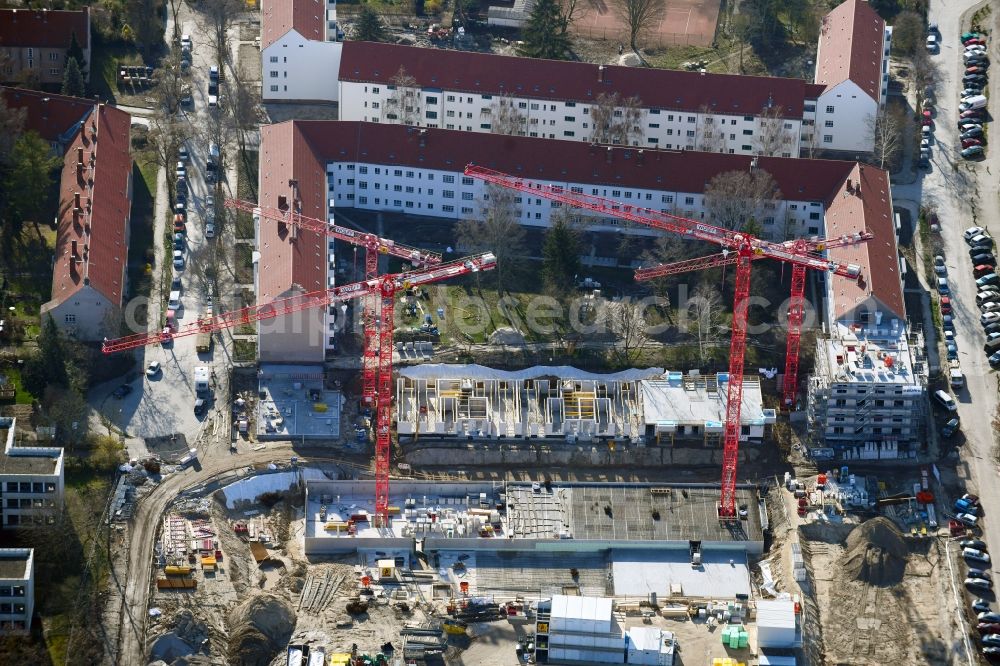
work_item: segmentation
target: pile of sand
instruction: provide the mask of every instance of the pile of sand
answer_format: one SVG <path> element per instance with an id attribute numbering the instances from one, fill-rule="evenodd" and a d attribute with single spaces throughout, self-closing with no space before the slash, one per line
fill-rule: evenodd
<path id="1" fill-rule="evenodd" d="M 897 584 L 903 579 L 909 550 L 902 534 L 895 524 L 883 517 L 877 517 L 854 528 L 847 538 L 841 564 L 845 576 L 851 579 L 879 586 L 888 586 Z"/>
<path id="2" fill-rule="evenodd" d="M 229 662 L 246 666 L 267 666 L 287 643 L 294 627 L 296 620 L 295 611 L 288 602 L 272 594 L 264 593 L 250 597 L 231 611 L 228 618 L 230 627 L 229 654 Z"/>

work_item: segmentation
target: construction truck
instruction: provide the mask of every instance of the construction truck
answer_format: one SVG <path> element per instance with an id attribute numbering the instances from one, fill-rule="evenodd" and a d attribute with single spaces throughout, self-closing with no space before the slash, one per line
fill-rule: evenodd
<path id="1" fill-rule="evenodd" d="M 206 366 L 196 366 L 194 369 L 194 386 L 196 394 L 200 396 L 210 392 L 210 369 Z"/>
<path id="2" fill-rule="evenodd" d="M 199 353 L 206 353 L 211 351 L 212 345 L 212 336 L 211 332 L 204 331 L 198 333 L 196 337 L 196 351 Z"/>

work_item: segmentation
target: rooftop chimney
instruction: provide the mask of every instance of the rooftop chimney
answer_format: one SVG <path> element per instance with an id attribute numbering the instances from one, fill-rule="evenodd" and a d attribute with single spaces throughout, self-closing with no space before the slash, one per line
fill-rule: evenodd
<path id="1" fill-rule="evenodd" d="M 419 129 L 419 147 L 423 148 L 426 146 L 427 130 L 425 129 Z"/>
<path id="2" fill-rule="evenodd" d="M 77 164 L 82 166 L 84 162 L 84 151 L 83 147 L 77 147 Z"/>
<path id="3" fill-rule="evenodd" d="M 604 79 L 605 67 L 604 65 L 600 65 L 598 69 L 598 82 L 600 83 L 604 83 Z"/>
<path id="4" fill-rule="evenodd" d="M 76 192 L 74 198 L 74 210 L 78 211 L 82 211 L 81 200 L 81 196 L 80 192 Z"/>
<path id="5" fill-rule="evenodd" d="M 71 256 L 74 260 L 78 258 L 78 244 L 77 240 L 71 240 Z"/>
<path id="6" fill-rule="evenodd" d="M 643 164 L 644 160 L 644 150 L 641 149 L 637 151 L 637 153 L 636 162 L 637 166 L 641 166 Z"/>
<path id="7" fill-rule="evenodd" d="M 612 161 L 612 154 L 613 148 L 609 145 L 606 150 L 606 160 L 609 165 Z"/>

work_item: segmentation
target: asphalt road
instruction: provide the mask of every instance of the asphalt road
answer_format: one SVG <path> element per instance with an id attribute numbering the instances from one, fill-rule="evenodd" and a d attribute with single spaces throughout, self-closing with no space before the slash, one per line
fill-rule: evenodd
<path id="1" fill-rule="evenodd" d="M 967 382 L 966 387 L 957 392 L 958 409 L 966 442 L 960 452 L 959 476 L 971 491 L 978 491 L 988 509 L 986 517 L 982 522 L 983 536 L 994 553 L 1000 553 L 1000 517 L 988 510 L 1000 505 L 1000 486 L 997 482 L 997 467 L 992 455 L 994 437 L 990 422 L 998 403 L 997 374 L 991 370 L 982 349 L 985 338 L 979 320 L 980 312 L 975 302 L 976 287 L 963 231 L 974 224 L 990 229 L 996 237 L 1000 232 L 1000 202 L 997 197 L 997 176 L 1000 172 L 1000 144 L 989 147 L 984 162 L 966 162 L 959 156 L 960 144 L 957 127 L 958 107 L 962 70 L 960 34 L 968 27 L 972 14 L 987 3 L 970 0 L 930 0 L 929 20 L 939 23 L 943 47 L 932 59 L 938 65 L 940 76 L 936 87 L 937 109 L 932 170 L 912 185 L 893 187 L 894 197 L 918 201 L 936 208 L 941 224 L 949 280 L 953 296 L 959 357 Z M 989 109 L 993 118 L 999 117 L 996 71 L 992 71 Z M 997 47 L 995 41 L 988 46 L 992 62 L 996 62 Z"/>

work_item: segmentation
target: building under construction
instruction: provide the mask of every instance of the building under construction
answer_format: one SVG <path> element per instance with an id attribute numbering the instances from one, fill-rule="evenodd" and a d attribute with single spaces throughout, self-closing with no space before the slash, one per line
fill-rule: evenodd
<path id="1" fill-rule="evenodd" d="M 537 367 L 510 372 L 474 365 L 428 364 L 399 370 L 395 407 L 400 441 L 423 438 L 504 440 L 553 438 L 569 442 L 622 441 L 638 444 L 672 444 L 679 440 L 717 444 L 724 430 L 727 394 L 725 373 L 704 375 L 698 373 L 664 372 L 662 368 L 634 369 L 612 374 L 595 374 L 568 367 Z M 741 416 L 743 441 L 762 441 L 767 425 L 775 422 L 774 410 L 764 409 L 760 384 L 756 377 L 748 377 L 744 384 Z"/>

